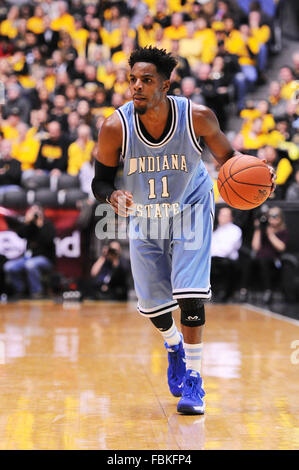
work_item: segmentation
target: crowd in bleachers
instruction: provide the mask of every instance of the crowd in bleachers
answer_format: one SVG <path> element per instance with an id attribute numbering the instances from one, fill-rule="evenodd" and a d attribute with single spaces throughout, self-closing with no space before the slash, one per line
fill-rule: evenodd
<path id="1" fill-rule="evenodd" d="M 294 54 L 291 67 L 282 67 L 276 81 L 269 83 L 269 96 L 257 103 L 247 101 L 248 92 L 258 85 L 267 82 L 267 65 L 270 54 L 279 52 L 281 45 L 277 34 L 279 2 L 266 2 L 238 0 L 156 0 L 99 1 L 95 0 L 44 1 L 32 0 L 15 6 L 10 1 L 0 0 L 0 7 L 0 205 L 24 208 L 34 203 L 47 207 L 52 206 L 81 207 L 78 201 L 85 200 L 93 202 L 90 186 L 93 175 L 93 163 L 97 148 L 96 144 L 98 132 L 105 118 L 130 99 L 128 77 L 128 57 L 136 46 L 155 46 L 165 48 L 177 57 L 178 64 L 171 77 L 170 94 L 186 96 L 196 103 L 205 104 L 214 110 L 223 130 L 227 132 L 228 113 L 234 112 L 243 119 L 242 127 L 232 140 L 235 148 L 268 160 L 276 169 L 278 177 L 276 197 L 299 201 L 298 99 L 299 53 Z M 217 168 L 211 160 L 208 165 L 212 175 L 216 178 Z M 221 201 L 215 185 L 216 200 Z"/>
<path id="2" fill-rule="evenodd" d="M 1 175 L 1 186 L 15 188 L 19 185 L 28 190 L 45 182 L 39 175 L 47 172 L 50 189 L 55 189 L 55 181 L 63 172 L 73 176 L 74 187 L 80 187 L 80 170 L 86 175 L 82 178 L 86 183 L 87 173 L 95 154 L 97 134 L 103 120 L 117 108 L 130 99 L 127 76 L 129 55 L 135 46 L 153 45 L 166 48 L 177 57 L 179 64 L 172 75 L 170 93 L 187 96 L 196 102 L 205 104 L 214 110 L 222 128 L 227 129 L 227 104 L 235 102 L 235 108 L 246 120 L 242 133 L 245 149 L 249 149 L 252 132 L 259 132 L 256 112 L 246 108 L 246 94 L 258 81 L 264 81 L 269 52 L 275 48 L 275 15 L 263 10 L 259 1 L 243 3 L 234 0 L 201 2 L 192 0 L 88 1 L 71 0 L 67 2 L 49 0 L 45 2 L 33 1 L 16 6 L 7 1 L 1 1 L 0 20 L 0 78 L 5 90 L 0 126 L 2 139 L 11 143 L 11 151 L 8 142 L 4 144 L 4 153 L 10 153 L 4 166 L 14 167 L 10 174 Z M 290 99 L 293 78 L 283 69 L 280 79 L 283 83 L 282 99 Z M 258 109 L 264 121 L 263 131 L 275 128 L 264 103 Z M 274 109 L 281 105 L 274 89 L 269 99 Z M 294 109 L 289 104 L 287 114 L 293 117 Z M 86 193 L 86 186 L 82 186 L 81 199 Z M 281 120 L 276 126 L 280 129 L 284 126 Z M 20 169 L 16 168 L 15 160 L 20 161 Z M 273 136 L 276 145 L 279 137 Z M 37 198 L 36 202 L 46 202 Z"/>

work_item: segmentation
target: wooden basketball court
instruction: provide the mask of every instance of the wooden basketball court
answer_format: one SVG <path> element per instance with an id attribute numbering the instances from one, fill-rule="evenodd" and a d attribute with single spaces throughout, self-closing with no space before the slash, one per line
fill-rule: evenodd
<path id="1" fill-rule="evenodd" d="M 204 343 L 203 374 L 206 393 L 206 416 L 180 416 L 176 410 L 177 399 L 169 394 L 166 378 L 167 359 L 161 337 L 148 320 L 140 316 L 135 310 L 135 304 L 92 302 L 75 305 L 60 305 L 45 301 L 25 302 L 0 305 L 0 449 L 106 449 L 110 450 L 215 449 L 299 449 L 299 397 L 298 388 L 299 366 L 293 342 L 299 339 L 299 322 L 265 314 L 247 306 L 229 305 L 207 305 L 207 324 Z"/>

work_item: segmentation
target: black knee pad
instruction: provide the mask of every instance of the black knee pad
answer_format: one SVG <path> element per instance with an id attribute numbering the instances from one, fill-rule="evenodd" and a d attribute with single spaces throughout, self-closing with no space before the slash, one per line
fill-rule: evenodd
<path id="1" fill-rule="evenodd" d="M 190 327 L 194 327 L 201 326 L 205 324 L 205 313 L 204 304 L 202 300 L 197 298 L 184 298 L 180 299 L 176 299 L 181 309 L 181 324 Z"/>

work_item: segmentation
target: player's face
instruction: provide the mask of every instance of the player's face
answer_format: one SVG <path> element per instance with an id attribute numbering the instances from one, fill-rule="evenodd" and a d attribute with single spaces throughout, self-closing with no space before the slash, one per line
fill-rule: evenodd
<path id="1" fill-rule="evenodd" d="M 135 110 L 139 114 L 145 114 L 150 109 L 157 107 L 168 90 L 168 80 L 163 80 L 161 76 L 158 73 L 155 65 L 153 64 L 142 62 L 138 62 L 133 67 L 130 74 L 130 90 L 133 100 Z"/>

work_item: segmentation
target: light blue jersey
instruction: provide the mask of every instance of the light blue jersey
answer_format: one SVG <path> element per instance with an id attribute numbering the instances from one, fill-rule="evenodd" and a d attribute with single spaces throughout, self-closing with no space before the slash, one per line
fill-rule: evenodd
<path id="1" fill-rule="evenodd" d="M 193 130 L 191 102 L 185 98 L 169 96 L 171 108 L 172 120 L 168 132 L 160 142 L 154 143 L 148 140 L 142 131 L 142 127 L 138 114 L 134 112 L 133 101 L 129 102 L 117 110 L 121 120 L 123 129 L 123 139 L 122 154 L 124 158 L 123 183 L 123 188 L 132 192 L 134 201 L 136 205 L 136 215 L 150 217 L 162 217 L 176 211 L 185 204 L 193 204 L 210 191 L 213 186 L 212 181 L 201 159 L 202 150 Z"/>
<path id="2" fill-rule="evenodd" d="M 210 284 L 210 250 L 214 208 L 213 183 L 201 159 L 201 149 L 193 128 L 191 102 L 185 98 L 169 96 L 171 108 L 171 118 L 167 124 L 168 131 L 163 133 L 160 142 L 155 142 L 147 134 L 134 108 L 133 102 L 129 102 L 117 110 L 122 124 L 123 134 L 122 154 L 124 159 L 123 182 L 121 188 L 132 192 L 136 210 L 135 215 L 130 218 L 130 254 L 133 277 L 138 300 L 138 309 L 141 314 L 150 317 L 158 316 L 177 308 L 177 298 L 199 298 L 207 301 L 211 297 Z M 146 220 L 145 234 L 138 226 L 136 238 L 136 220 Z M 163 225 L 163 237 L 157 227 Z M 195 243 L 191 240 L 195 234 Z M 168 224 L 162 224 L 166 219 Z"/>

